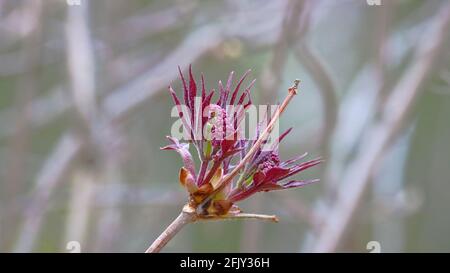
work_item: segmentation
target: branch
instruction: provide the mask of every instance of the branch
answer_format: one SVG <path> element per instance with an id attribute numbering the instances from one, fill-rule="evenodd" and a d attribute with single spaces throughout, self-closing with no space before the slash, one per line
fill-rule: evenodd
<path id="1" fill-rule="evenodd" d="M 83 152 L 93 145 L 98 147 L 102 144 L 97 142 L 93 136 L 95 133 L 94 127 L 98 127 L 99 117 L 97 108 L 96 93 L 95 64 L 94 49 L 89 26 L 89 16 L 90 4 L 86 3 L 77 8 L 67 7 L 65 35 L 66 41 L 66 61 L 68 72 L 70 88 L 76 111 L 77 133 L 84 148 Z M 80 159 L 80 164 L 76 166 L 71 181 L 71 188 L 65 234 L 66 241 L 70 241 L 74 240 L 79 241 L 83 246 L 86 232 L 91 218 L 91 206 L 95 190 L 96 180 L 98 179 L 97 174 L 96 164 L 92 164 L 84 153 Z"/>
<path id="2" fill-rule="evenodd" d="M 37 87 L 40 83 L 39 72 L 35 69 L 41 58 L 42 41 L 42 17 L 43 5 L 42 1 L 35 1 L 28 5 L 23 5 L 23 12 L 27 14 L 29 20 L 24 20 L 18 24 L 17 28 L 22 29 L 28 29 L 26 36 L 22 39 L 20 47 L 20 53 L 17 57 L 21 58 L 26 68 L 18 78 L 17 83 L 17 90 L 15 90 L 15 102 L 19 111 L 13 117 L 14 123 L 10 127 L 15 128 L 15 132 L 8 141 L 10 148 L 7 156 L 6 169 L 8 170 L 4 180 L 5 189 L 4 196 L 5 200 L 8 205 L 4 206 L 6 215 L 14 215 L 18 213 L 14 207 L 9 205 L 13 203 L 18 193 L 24 190 L 26 185 L 25 180 L 26 174 L 25 170 L 27 166 L 27 159 L 29 158 L 32 141 L 31 131 L 29 127 L 31 119 L 31 113 L 27 110 L 30 103 L 37 92 Z M 5 228 L 7 234 L 12 231 L 10 228 Z M 5 239 L 10 236 L 4 236 Z"/>
<path id="3" fill-rule="evenodd" d="M 226 215 L 222 216 L 210 215 L 205 216 L 196 214 L 196 210 L 191 204 L 186 204 L 183 208 L 182 212 L 178 216 L 161 234 L 151 245 L 144 253 L 156 253 L 160 251 L 183 227 L 190 223 L 198 221 L 210 221 L 231 220 L 252 219 L 268 221 L 274 222 L 278 222 L 278 218 L 274 215 L 253 214 L 247 213 L 240 213 L 236 215 Z"/>
<path id="4" fill-rule="evenodd" d="M 196 220 L 210 221 L 231 220 L 254 219 L 274 222 L 278 222 L 279 220 L 276 215 L 255 214 L 251 213 L 238 213 L 240 214 L 233 215 L 213 216 L 201 216 Z"/>
<path id="5" fill-rule="evenodd" d="M 19 238 L 14 248 L 15 252 L 27 252 L 31 251 L 40 229 L 46 210 L 46 205 L 48 204 L 50 197 L 73 161 L 81 150 L 81 143 L 72 135 L 69 134 L 62 136 L 51 155 L 47 160 L 38 176 L 32 198 L 27 205 L 24 213 L 22 226 L 19 232 Z"/>
<path id="6" fill-rule="evenodd" d="M 188 204 L 183 207 L 182 211 L 179 215 L 163 232 L 151 245 L 144 253 L 156 253 L 160 251 L 182 228 L 189 223 L 195 221 L 196 217 L 195 208 L 194 208 Z"/>
<path id="7" fill-rule="evenodd" d="M 324 120 L 318 146 L 325 152 L 324 157 L 329 153 L 329 139 L 333 134 L 335 127 L 338 114 L 338 101 L 336 89 L 334 81 L 332 77 L 328 66 L 320 55 L 309 45 L 305 42 L 302 42 L 295 48 L 294 53 L 296 58 L 302 61 L 302 65 L 308 70 L 311 76 L 318 87 L 323 104 L 324 113 Z"/>

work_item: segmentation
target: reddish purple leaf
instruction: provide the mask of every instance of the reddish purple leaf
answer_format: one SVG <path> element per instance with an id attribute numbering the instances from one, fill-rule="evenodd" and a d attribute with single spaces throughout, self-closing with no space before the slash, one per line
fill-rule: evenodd
<path id="1" fill-rule="evenodd" d="M 184 100 L 187 107 L 190 108 L 189 93 L 189 89 L 188 91 L 187 85 L 182 72 L 180 66 L 178 66 L 178 70 L 179 70 L 180 77 L 182 81 L 184 93 Z"/>
<path id="2" fill-rule="evenodd" d="M 190 152 L 189 151 L 189 144 L 185 143 L 179 143 L 179 141 L 175 138 L 168 136 L 167 135 L 168 140 L 173 144 L 168 145 L 159 149 L 164 150 L 173 150 L 177 151 L 182 158 L 184 165 L 184 166 L 193 176 L 195 180 L 196 178 L 196 173 L 194 161 Z"/>
<path id="3" fill-rule="evenodd" d="M 233 105 L 235 101 L 236 97 L 241 85 L 245 79 L 247 75 L 252 71 L 250 69 L 246 71 L 239 81 L 232 94 L 231 100 L 230 101 L 230 105 Z"/>

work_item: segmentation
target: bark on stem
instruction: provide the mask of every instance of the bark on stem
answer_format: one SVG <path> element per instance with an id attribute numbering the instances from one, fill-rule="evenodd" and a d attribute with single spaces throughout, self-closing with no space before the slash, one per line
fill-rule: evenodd
<path id="1" fill-rule="evenodd" d="M 196 216 L 194 207 L 193 209 L 190 205 L 185 205 L 182 211 L 179 215 L 161 234 L 151 245 L 146 251 L 145 253 L 157 253 L 185 226 L 186 225 L 195 221 Z"/>
<path id="2" fill-rule="evenodd" d="M 253 214 L 249 213 L 241 213 L 236 215 L 214 216 L 198 216 L 195 211 L 195 208 L 187 204 L 179 215 L 161 234 L 152 244 L 146 251 L 145 253 L 157 253 L 187 224 L 197 221 L 225 220 L 230 220 L 251 219 L 262 220 L 274 222 L 278 222 L 278 218 L 274 215 Z"/>
<path id="3" fill-rule="evenodd" d="M 209 216 L 199 217 L 198 220 L 214 220 L 233 220 L 248 219 L 263 220 L 272 222 L 276 222 L 275 223 L 279 221 L 277 217 L 274 215 L 255 214 L 251 213 L 240 213 L 236 215 L 211 216 Z"/>

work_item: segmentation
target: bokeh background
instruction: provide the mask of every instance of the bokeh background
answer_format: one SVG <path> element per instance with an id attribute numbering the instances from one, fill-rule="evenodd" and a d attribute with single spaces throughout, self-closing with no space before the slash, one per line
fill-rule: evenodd
<path id="1" fill-rule="evenodd" d="M 65 252 L 68 241 L 80 241 L 82 252 L 142 252 L 178 214 L 187 197 L 176 179 L 181 162 L 176 153 L 161 151 L 174 120 L 170 115 L 172 103 L 165 88 L 171 83 L 180 92 L 177 64 L 185 71 L 191 63 L 197 76 L 204 72 L 208 88 L 213 88 L 233 70 L 239 75 L 250 68 L 257 81 L 253 93 L 254 103 L 269 104 L 281 101 L 295 78 L 302 79 L 301 90 L 281 119 L 280 129 L 295 128 L 281 146 L 282 159 L 308 151 L 311 157 L 322 156 L 327 160 L 320 166 L 301 175 L 305 178 L 320 178 L 322 182 L 299 189 L 259 194 L 239 205 L 247 212 L 277 214 L 281 221 L 277 224 L 256 221 L 201 223 L 189 225 L 163 250 L 169 252 L 287 252 L 334 251 L 369 252 L 373 244 L 384 252 L 446 252 L 450 250 L 450 125 L 450 2 L 443 0 L 339 0 L 216 1 L 196 0 L 147 1 L 143 0 L 0 0 L 0 252 Z"/>

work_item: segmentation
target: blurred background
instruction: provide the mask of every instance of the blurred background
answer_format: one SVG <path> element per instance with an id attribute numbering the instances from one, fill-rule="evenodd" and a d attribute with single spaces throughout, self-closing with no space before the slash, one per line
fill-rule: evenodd
<path id="1" fill-rule="evenodd" d="M 67 242 L 79 241 L 82 252 L 142 252 L 178 214 L 187 197 L 179 184 L 177 175 L 182 162 L 176 153 L 160 151 L 175 119 L 170 117 L 172 103 L 166 89 L 170 83 L 180 92 L 177 64 L 185 71 L 191 63 L 195 74 L 205 73 L 207 88 L 215 88 L 233 69 L 239 76 L 249 68 L 257 80 L 253 93 L 254 103 L 269 104 L 281 101 L 295 78 L 302 79 L 300 91 L 281 119 L 280 129 L 295 128 L 281 146 L 282 160 L 304 152 L 327 159 L 319 167 L 302 174 L 301 178 L 320 178 L 322 182 L 299 189 L 258 194 L 239 205 L 247 212 L 275 214 L 281 219 L 278 224 L 257 221 L 196 223 L 185 228 L 163 250 L 169 252 L 368 252 L 372 250 L 384 252 L 450 252 L 450 144 L 450 2 L 443 0 L 282 0 L 160 1 L 138 0 L 0 0 L 0 252 L 68 252 Z"/>

